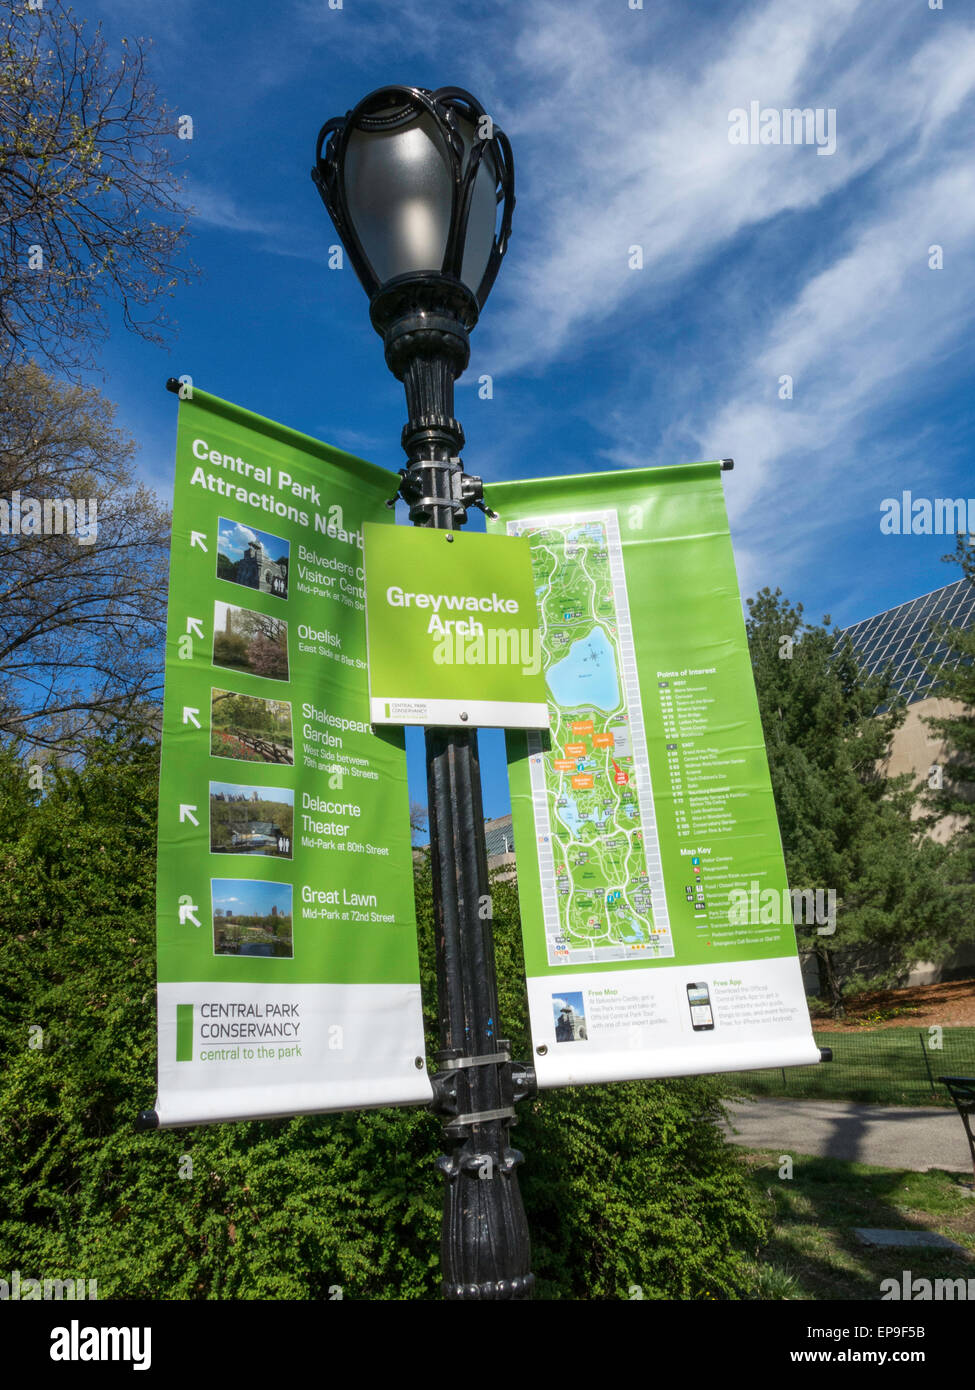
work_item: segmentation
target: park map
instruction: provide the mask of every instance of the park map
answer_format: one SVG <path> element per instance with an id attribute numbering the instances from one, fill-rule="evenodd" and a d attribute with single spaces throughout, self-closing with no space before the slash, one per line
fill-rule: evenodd
<path id="1" fill-rule="evenodd" d="M 664 893 L 648 760 L 616 513 L 522 519 L 507 528 L 530 542 L 551 722 L 549 735 L 529 734 L 528 749 L 548 954 L 551 966 L 674 956 Z"/>

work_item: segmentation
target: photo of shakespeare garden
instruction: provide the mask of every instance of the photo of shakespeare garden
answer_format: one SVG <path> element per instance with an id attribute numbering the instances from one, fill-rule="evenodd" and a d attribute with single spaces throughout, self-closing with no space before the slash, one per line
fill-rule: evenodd
<path id="1" fill-rule="evenodd" d="M 210 751 L 213 756 L 252 762 L 267 762 L 291 766 L 294 762 L 291 706 L 289 702 L 251 696 L 215 687 L 211 692 L 211 730 Z"/>

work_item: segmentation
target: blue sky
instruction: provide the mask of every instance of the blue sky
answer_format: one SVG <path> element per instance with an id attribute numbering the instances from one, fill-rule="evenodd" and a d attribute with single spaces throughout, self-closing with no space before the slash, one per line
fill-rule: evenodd
<path id="1" fill-rule="evenodd" d="M 211 883 L 212 911 L 224 914 L 228 909 L 233 913 L 241 915 L 269 915 L 272 906 L 276 906 L 280 915 L 290 915 L 292 911 L 292 885 L 262 880 L 238 879 L 212 879 Z"/>
<path id="2" fill-rule="evenodd" d="M 125 7 L 78 0 L 77 10 L 102 19 L 105 37 L 152 35 L 155 83 L 173 110 L 193 116 L 194 140 L 174 143 L 196 215 L 191 255 L 204 274 L 172 303 L 180 334 L 165 350 L 114 329 L 96 382 L 119 405 L 118 421 L 139 440 L 141 477 L 169 496 L 177 412 L 163 380 L 187 372 L 205 389 L 394 469 L 405 412 L 402 389 L 388 372 L 354 272 L 325 267 L 334 235 L 309 176 L 319 125 L 386 82 L 466 86 L 512 140 L 518 198 L 509 253 L 472 341 L 472 364 L 456 390 L 468 471 L 503 479 L 734 456 L 725 488 L 743 595 L 777 584 L 811 616 L 847 624 L 958 578 L 941 560 L 951 538 L 880 533 L 880 504 L 886 496 L 969 496 L 975 285 L 975 17 L 955 0 L 934 11 L 925 0 L 733 0 L 629 9 L 629 0 L 497 0 L 487 7 L 386 0 L 281 0 L 279 4 L 129 0 Z M 834 108 L 836 151 L 824 156 L 814 146 L 732 145 L 728 113 L 756 101 L 764 108 Z M 496 734 L 484 746 L 486 813 L 508 808 Z M 479 374 L 492 374 L 494 399 L 478 399 Z M 421 768 L 410 767 L 414 798 L 426 801 Z M 943 269 L 929 269 L 930 246 L 942 246 Z M 643 269 L 628 267 L 632 245 L 643 247 Z M 782 376 L 793 377 L 793 399 L 780 399 Z"/>
<path id="3" fill-rule="evenodd" d="M 220 518 L 218 548 L 221 554 L 234 561 L 241 559 L 248 545 L 256 540 L 262 544 L 266 552 L 274 559 L 288 559 L 290 554 L 290 542 L 275 535 L 236 521 Z"/>

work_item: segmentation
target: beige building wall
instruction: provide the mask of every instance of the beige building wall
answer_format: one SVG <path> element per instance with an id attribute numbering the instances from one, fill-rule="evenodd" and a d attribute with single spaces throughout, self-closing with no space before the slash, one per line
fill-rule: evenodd
<path id="1" fill-rule="evenodd" d="M 511 881 L 517 878 L 515 852 L 511 852 L 488 856 L 488 864 L 489 874 L 493 875 L 497 872 L 497 880 L 502 882 Z"/>
<path id="2" fill-rule="evenodd" d="M 913 773 L 917 784 L 927 786 L 933 768 L 945 769 L 947 758 L 945 743 L 926 726 L 924 719 L 934 717 L 941 718 L 963 713 L 967 707 L 960 702 L 938 697 L 930 697 L 910 705 L 905 721 L 895 734 L 882 767 L 883 772 L 890 777 Z M 918 962 L 907 979 L 908 986 L 932 983 L 962 973 L 970 973 L 975 964 L 975 947 L 968 947 L 956 953 L 941 968 L 930 962 Z M 960 826 L 961 817 L 947 816 L 940 819 L 931 831 L 932 837 L 940 843 L 946 843 Z M 919 807 L 914 814 L 919 815 L 923 812 Z"/>
<path id="3" fill-rule="evenodd" d="M 927 717 L 943 718 L 963 713 L 967 707 L 960 702 L 938 697 L 930 697 L 910 705 L 904 722 L 894 735 L 887 758 L 881 765 L 885 775 L 892 777 L 914 772 L 917 785 L 928 785 L 931 771 L 935 768 L 946 769 L 947 751 L 944 742 L 931 731 L 924 722 Z M 959 817 L 949 816 L 941 819 L 932 832 L 933 837 L 942 844 L 949 840 L 961 823 Z"/>

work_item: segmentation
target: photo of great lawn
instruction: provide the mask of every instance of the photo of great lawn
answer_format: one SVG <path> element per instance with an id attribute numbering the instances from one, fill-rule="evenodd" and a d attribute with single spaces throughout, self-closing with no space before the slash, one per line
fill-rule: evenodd
<path id="1" fill-rule="evenodd" d="M 292 885 L 260 880 L 230 879 L 212 879 L 211 886 L 215 955 L 224 955 L 293 958 L 292 917 Z"/>
<path id="2" fill-rule="evenodd" d="M 294 762 L 291 706 L 289 702 L 245 695 L 213 687 L 211 694 L 211 755 L 253 762 L 267 762 L 291 766 Z"/>
<path id="3" fill-rule="evenodd" d="M 210 781 L 210 852 L 271 856 L 292 859 L 294 791 L 288 788 L 242 785 Z"/>
<path id="4" fill-rule="evenodd" d="M 214 634 L 213 664 L 276 680 L 287 680 L 289 675 L 287 640 L 287 623 L 279 619 L 254 611 L 215 601 L 213 630 Z"/>

